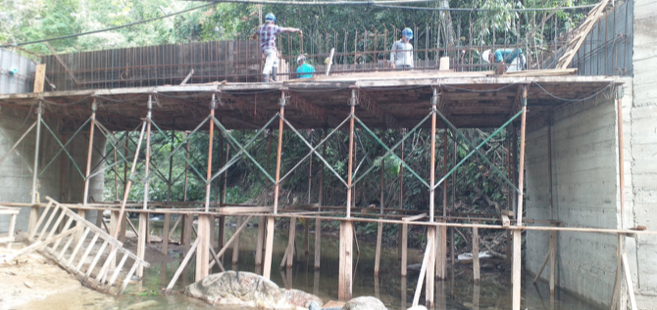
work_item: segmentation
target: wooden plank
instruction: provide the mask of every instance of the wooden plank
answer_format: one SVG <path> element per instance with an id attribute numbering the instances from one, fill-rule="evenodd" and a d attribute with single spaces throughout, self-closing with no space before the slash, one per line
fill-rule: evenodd
<path id="1" fill-rule="evenodd" d="M 473 258 L 473 278 L 475 283 L 478 283 L 480 279 L 480 271 L 479 248 L 479 239 L 478 228 L 473 228 L 472 252 Z M 472 222 L 476 224 L 478 222 Z"/>
<path id="2" fill-rule="evenodd" d="M 75 257 L 84 243 L 85 240 L 90 231 L 90 227 L 86 227 L 82 235 L 74 249 L 71 255 L 65 264 L 65 265 L 70 266 Z"/>
<path id="3" fill-rule="evenodd" d="M 49 245 L 51 243 L 71 235 L 72 234 L 77 232 L 80 228 L 72 228 L 48 240 L 42 241 L 37 241 L 30 245 L 4 258 L 5 262 L 10 262 L 18 257 L 38 250 Z"/>
<path id="4" fill-rule="evenodd" d="M 599 4 L 592 9 L 589 13 L 586 20 L 575 30 L 579 32 L 577 36 L 569 43 L 568 51 L 565 53 L 569 56 L 564 59 L 560 59 L 557 65 L 557 69 L 566 69 L 571 62 L 575 55 L 575 53 L 586 39 L 586 37 L 593 27 L 601 15 L 604 9 L 609 2 L 609 0 L 602 0 Z M 570 45 L 574 43 L 574 47 Z M 568 52 L 573 51 L 573 54 Z"/>
<path id="5" fill-rule="evenodd" d="M 408 253 L 407 249 L 408 245 L 408 224 L 405 223 L 405 224 L 400 225 L 402 226 L 401 233 L 401 276 L 403 277 L 407 276 L 407 267 Z"/>
<path id="6" fill-rule="evenodd" d="M 512 234 L 513 234 L 513 250 L 512 273 L 512 286 L 513 291 L 512 300 L 512 310 L 520 310 L 521 298 L 521 294 L 515 293 L 521 291 L 521 271 L 522 267 L 521 256 L 521 230 L 514 230 Z"/>
<path id="7" fill-rule="evenodd" d="M 171 292 L 171 290 L 175 284 L 183 270 L 188 265 L 189 261 L 196 251 L 196 249 L 200 241 L 200 238 L 197 238 L 191 246 L 189 250 L 188 250 L 186 254 L 175 273 L 168 285 L 166 291 L 167 294 Z M 128 284 L 124 283 L 124 287 Z M 126 279 L 126 282 L 129 280 L 130 279 Z M 135 267 L 133 266 L 133 268 L 137 268 Z"/>
<path id="8" fill-rule="evenodd" d="M 353 277 L 352 279 L 353 241 L 353 223 L 347 219 L 340 222 L 340 235 L 339 258 L 339 276 L 338 299 L 341 301 L 346 301 L 352 298 L 352 285 Z"/>
<path id="9" fill-rule="evenodd" d="M 74 270 L 77 271 L 75 272 L 80 271 L 80 270 L 84 263 L 87 257 L 90 253 L 98 239 L 100 235 L 96 233 L 92 238 L 85 251 L 82 256 L 81 256 L 79 261 Z"/>
<path id="10" fill-rule="evenodd" d="M 540 277 L 549 260 L 550 256 L 550 252 L 548 251 L 541 266 L 535 276 L 533 283 L 536 283 Z"/>
<path id="11" fill-rule="evenodd" d="M 265 233 L 265 227 L 266 219 L 263 217 L 259 217 L 258 226 L 255 254 L 255 265 L 258 266 L 262 266 L 263 252 Z"/>
<path id="12" fill-rule="evenodd" d="M 273 251 L 274 231 L 274 216 L 267 217 L 266 236 L 265 253 L 263 269 L 263 277 L 266 279 L 270 279 L 271 272 L 272 258 Z"/>
<path id="13" fill-rule="evenodd" d="M 42 229 L 41 232 L 37 238 L 32 240 L 43 240 L 46 235 L 47 232 L 48 234 L 48 229 L 52 221 L 56 215 L 59 210 L 61 210 L 61 209 L 59 205 L 55 205 L 55 206 L 52 210 L 50 215 L 47 220 Z M 34 233 L 38 230 L 38 226 L 36 226 L 33 233 Z"/>
<path id="14" fill-rule="evenodd" d="M 411 216 L 406 217 L 402 217 L 402 219 L 401 220 L 405 222 L 411 222 L 419 220 L 424 218 L 428 216 L 427 215 L 426 213 L 422 213 L 422 214 Z"/>
<path id="15" fill-rule="evenodd" d="M 232 264 L 235 265 L 237 264 L 239 260 L 240 242 L 240 235 L 241 235 L 238 231 L 234 234 L 236 235 L 236 239 L 233 243 L 233 247 Z M 241 216 L 237 216 L 237 227 L 241 227 L 243 219 Z"/>
<path id="16" fill-rule="evenodd" d="M 380 267 L 381 252 L 382 242 L 382 235 L 383 225 L 382 223 L 378 223 L 377 232 L 377 236 L 375 254 L 375 258 L 374 275 L 377 276 L 379 275 Z"/>
<path id="17" fill-rule="evenodd" d="M 549 273 L 550 271 L 549 279 L 550 295 L 554 297 L 555 288 L 555 284 L 556 262 L 556 254 L 557 250 L 556 245 L 556 232 L 550 232 L 549 249 L 549 258 L 550 268 Z"/>
<path id="18" fill-rule="evenodd" d="M 289 230 L 288 240 L 287 251 L 288 256 L 287 257 L 287 262 L 286 264 L 287 268 L 291 268 L 293 264 L 294 252 L 294 246 L 296 234 L 296 217 L 291 217 L 290 219 Z"/>
<path id="19" fill-rule="evenodd" d="M 247 225 L 253 216 L 248 216 L 246 220 L 238 227 L 235 234 L 228 240 L 224 246 L 217 254 L 218 257 L 222 257 L 225 252 L 236 238 L 239 232 L 241 232 Z"/>
<path id="20" fill-rule="evenodd" d="M 140 264 L 141 263 L 137 260 L 136 260 L 131 268 L 128 273 L 127 273 L 120 290 L 119 290 L 118 294 L 120 295 L 124 291 L 128 284 L 132 276 Z M 168 289 L 167 292 L 170 292 L 170 289 Z"/>
<path id="21" fill-rule="evenodd" d="M 631 277 L 631 272 L 628 263 L 627 254 L 623 251 L 622 258 L 622 263 L 624 270 L 625 279 L 628 291 L 628 293 L 630 301 L 631 309 L 633 310 L 637 310 L 636 298 L 635 297 L 632 280 Z"/>
<path id="22" fill-rule="evenodd" d="M 107 239 L 102 244 L 96 255 L 94 257 L 85 274 L 85 278 L 89 277 L 93 271 L 93 270 L 103 254 L 103 253 L 105 249 L 109 243 Z"/>
<path id="23" fill-rule="evenodd" d="M 11 214 L 10 219 L 8 233 L 8 237 L 10 240 L 7 245 L 7 249 L 11 249 L 12 243 L 14 240 L 15 227 L 17 215 L 17 213 L 13 213 L 15 214 Z"/>
<path id="24" fill-rule="evenodd" d="M 46 64 L 37 64 L 36 68 L 33 91 L 35 93 L 42 93 L 44 88 L 44 83 L 46 68 Z"/>
<path id="25" fill-rule="evenodd" d="M 71 218 L 69 218 L 66 223 L 62 229 L 62 231 L 66 231 L 71 225 L 73 221 L 73 219 Z M 51 249 L 52 252 L 56 251 L 61 241 L 61 239 L 58 239 L 53 245 Z"/>
<path id="26" fill-rule="evenodd" d="M 314 253 L 315 251 L 314 260 L 314 268 L 316 271 L 320 269 L 321 255 L 321 221 L 318 217 L 315 221 L 315 234 Z"/>
<path id="27" fill-rule="evenodd" d="M 116 280 L 129 256 L 125 251 L 124 254 L 122 258 L 114 271 L 107 284 L 104 291 L 107 293 L 111 288 L 113 284 Z"/>
<path id="28" fill-rule="evenodd" d="M 433 242 L 427 243 L 421 268 L 417 283 L 412 306 L 415 307 L 419 305 L 420 295 L 421 295 L 421 291 L 424 281 L 426 270 L 429 263 L 429 256 L 433 249 Z"/>
<path id="29" fill-rule="evenodd" d="M 171 216 L 170 214 L 165 214 L 164 216 L 164 220 L 162 234 L 162 253 L 166 255 L 168 255 L 168 251 L 169 237 L 170 231 L 169 231 Z"/>

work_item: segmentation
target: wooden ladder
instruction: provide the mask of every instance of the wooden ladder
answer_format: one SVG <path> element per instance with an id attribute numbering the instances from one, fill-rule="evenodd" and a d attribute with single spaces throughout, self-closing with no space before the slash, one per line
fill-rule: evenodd
<path id="1" fill-rule="evenodd" d="M 134 254 L 124 248 L 122 243 L 100 228 L 51 198 L 46 196 L 48 203 L 33 229 L 28 232 L 28 238 L 32 243 L 31 247 L 36 248 L 40 253 L 56 262 L 63 268 L 78 278 L 84 284 L 101 292 L 109 293 L 112 287 L 130 258 L 132 265 L 123 279 L 123 283 L 114 294 L 120 295 L 127 286 L 132 276 L 140 265 L 144 267 L 150 267 L 149 263 L 139 258 Z M 89 264 L 85 264 L 96 244 L 101 244 Z M 115 268 L 110 272 L 114 266 L 117 257 L 121 257 Z M 97 266 L 101 266 L 99 270 L 95 270 Z M 88 238 L 92 239 L 85 245 Z M 60 230 L 57 229 L 64 223 Z"/>
<path id="2" fill-rule="evenodd" d="M 603 0 L 591 10 L 585 20 L 575 31 L 577 34 L 569 42 L 565 52 L 559 59 L 557 64 L 556 69 L 566 69 L 570 64 L 589 33 L 604 11 L 605 8 L 609 2 L 609 0 Z"/>

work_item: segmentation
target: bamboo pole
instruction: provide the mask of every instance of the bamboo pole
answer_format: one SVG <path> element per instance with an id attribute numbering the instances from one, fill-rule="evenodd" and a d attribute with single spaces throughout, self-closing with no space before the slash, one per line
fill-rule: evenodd
<path id="1" fill-rule="evenodd" d="M 255 263 L 256 267 L 262 266 L 263 253 L 265 241 L 265 235 L 266 217 L 259 217 L 258 230 L 256 243 L 255 256 Z M 271 136 L 267 136 L 266 161 L 266 166 L 265 170 L 269 173 L 270 167 L 270 160 L 271 140 Z M 269 204 L 268 203 L 268 197 L 269 193 L 268 188 L 265 197 L 265 205 Z"/>
<path id="2" fill-rule="evenodd" d="M 132 184 L 132 178 L 134 175 L 135 170 L 137 161 L 138 161 L 139 153 L 144 134 L 146 126 L 146 122 L 142 122 L 142 126 L 138 143 L 136 149 L 130 173 L 130 177 L 125 187 L 124 192 L 123 200 L 122 200 L 119 214 L 118 218 L 122 218 L 124 215 L 128 197 Z M 116 240 L 119 229 L 114 229 L 115 232 L 113 236 Z"/>
<path id="3" fill-rule="evenodd" d="M 438 234 L 439 238 L 437 238 L 438 245 L 437 249 L 436 270 L 436 278 L 442 279 L 446 278 L 447 234 L 447 227 L 443 226 L 438 227 Z M 443 170 L 443 176 L 447 174 L 447 159 L 448 149 L 447 130 L 443 130 L 443 156 L 442 160 Z M 445 219 L 447 215 L 447 181 L 443 185 L 443 209 L 442 215 Z M 445 221 L 444 219 L 440 221 Z"/>
<path id="4" fill-rule="evenodd" d="M 402 243 L 404 238 L 403 234 L 405 230 L 407 234 L 407 228 L 401 227 L 404 225 L 398 225 L 398 260 L 403 260 L 403 257 L 406 250 L 402 248 Z M 400 169 L 399 176 L 400 174 L 399 201 L 399 209 L 402 210 L 403 208 L 403 187 L 404 169 L 404 165 L 400 165 Z M 404 161 L 404 145 L 405 140 L 402 140 L 401 143 L 401 161 Z M 402 129 L 402 139 L 405 135 L 405 129 Z M 406 270 L 403 263 L 402 270 Z M 405 276 L 405 271 L 404 271 L 403 275 Z"/>
<path id="5" fill-rule="evenodd" d="M 321 225 L 321 221 L 318 213 L 315 223 L 315 240 L 314 249 L 315 253 L 314 260 L 314 268 L 316 271 L 320 269 L 321 251 L 321 232 L 322 228 Z M 324 168 L 324 163 L 322 162 L 320 173 L 319 187 L 318 200 L 318 211 L 321 212 L 323 202 Z M 322 146 L 322 157 L 325 158 L 326 154 L 326 147 L 327 141 Z M 323 130 L 322 137 L 322 141 L 326 136 L 326 130 Z"/>
<path id="6" fill-rule="evenodd" d="M 199 214 L 197 221 L 198 223 L 198 232 L 197 239 L 201 239 L 197 248 L 196 261 L 195 280 L 199 281 L 209 275 L 209 268 L 211 240 L 210 230 L 211 220 L 211 215 L 205 214 Z M 212 163 L 215 117 L 216 97 L 213 93 L 210 105 L 210 116 L 211 118 L 209 130 L 208 155 L 206 181 L 206 188 L 204 212 L 209 212 L 211 191 Z"/>
<path id="7" fill-rule="evenodd" d="M 375 258 L 374 275 L 377 276 L 379 275 L 380 267 L 381 252 L 382 242 L 382 236 L 383 224 L 378 222 L 377 229 L 377 238 L 376 243 Z M 384 203 L 384 180 L 385 160 L 381 159 L 380 178 L 380 214 L 383 215 Z M 380 220 L 383 217 L 379 217 Z"/>
<path id="8" fill-rule="evenodd" d="M 169 234 L 170 236 L 169 227 L 170 227 L 171 215 L 166 213 L 164 216 L 164 220 L 162 234 L 162 253 L 166 255 L 168 254 Z M 171 203 L 172 195 L 171 197 L 172 177 L 173 161 L 173 157 L 169 157 L 169 166 L 167 188 L 167 202 Z M 174 144 L 174 133 L 172 130 L 171 135 L 171 144 Z"/>
<path id="9" fill-rule="evenodd" d="M 516 227 L 522 227 L 524 187 L 524 169 L 526 122 L 527 102 L 527 86 L 522 86 L 522 101 L 521 99 L 522 110 L 520 134 L 520 148 L 518 173 L 519 177 L 518 186 L 519 191 L 517 201 L 518 207 Z M 520 310 L 521 302 L 521 271 L 522 267 L 521 256 L 521 230 L 518 229 L 513 231 L 513 246 L 514 248 L 513 253 L 512 276 L 513 293 L 512 310 Z"/>
<path id="10" fill-rule="evenodd" d="M 152 96 L 149 95 L 147 116 L 145 121 L 146 123 L 146 141 L 145 170 L 144 192 L 142 210 L 148 210 L 149 193 L 150 165 L 151 148 L 150 144 L 152 109 Z M 145 254 L 145 246 L 147 241 L 147 237 L 149 233 L 148 228 L 148 213 L 139 213 L 139 234 L 137 246 L 137 255 L 139 259 L 144 260 Z M 136 273 L 138 277 L 143 278 L 143 266 L 139 265 L 137 268 Z M 119 214 L 119 219 L 121 218 L 122 214 Z M 114 234 L 119 233 L 116 230 Z M 118 230 L 118 227 L 114 229 Z"/>
<path id="11" fill-rule="evenodd" d="M 86 171 L 84 180 L 83 199 L 83 204 L 85 207 L 88 203 L 89 191 L 89 187 L 91 168 L 91 164 L 93 149 L 94 136 L 94 132 L 96 125 L 96 115 L 97 105 L 95 97 L 92 103 L 92 111 L 90 125 L 89 141 L 88 145 L 87 154 L 87 160 Z M 86 218 L 86 211 L 82 209 L 78 209 L 78 213 L 81 217 Z M 82 225 L 81 223 L 77 223 L 76 226 Z M 118 227 L 114 229 L 118 229 Z"/>
<path id="12" fill-rule="evenodd" d="M 475 284 L 478 284 L 480 280 L 480 271 L 479 248 L 479 239 L 478 228 L 473 228 L 472 244 L 473 266 L 473 279 Z M 473 221 L 474 224 L 477 224 L 477 221 Z"/>
<path id="13" fill-rule="evenodd" d="M 437 105 L 440 99 L 440 96 L 435 88 L 433 88 L 433 95 L 430 102 L 432 111 L 431 122 L 431 130 L 430 181 L 429 204 L 429 222 L 435 222 L 435 185 L 436 143 L 436 121 L 437 117 L 436 113 L 437 109 Z M 427 307 L 431 308 L 434 303 L 434 297 L 435 262 L 436 249 L 433 248 L 429 255 L 429 259 L 427 268 L 425 301 Z M 427 230 L 427 242 L 436 243 L 436 231 L 435 227 L 429 227 Z"/>
<path id="14" fill-rule="evenodd" d="M 348 164 L 347 194 L 346 209 L 346 219 L 340 222 L 339 276 L 338 299 L 344 301 L 351 299 L 352 295 L 352 286 L 353 282 L 352 273 L 353 237 L 353 223 L 349 220 L 351 217 L 352 195 L 352 182 L 353 166 L 354 144 L 354 126 L 355 106 L 358 102 L 356 95 L 356 89 L 351 89 L 350 108 L 349 151 Z"/>
<path id="15" fill-rule="evenodd" d="M 284 112 L 286 101 L 285 90 L 281 90 L 281 98 L 279 101 L 280 108 L 279 117 L 278 144 L 277 145 L 277 155 L 275 179 L 274 200 L 274 215 L 278 214 L 278 206 L 280 183 L 280 171 L 281 161 L 282 145 L 284 121 Z M 263 273 L 263 277 L 270 280 L 273 250 L 274 228 L 274 221 L 275 217 L 271 216 L 267 218 L 266 246 Z"/>

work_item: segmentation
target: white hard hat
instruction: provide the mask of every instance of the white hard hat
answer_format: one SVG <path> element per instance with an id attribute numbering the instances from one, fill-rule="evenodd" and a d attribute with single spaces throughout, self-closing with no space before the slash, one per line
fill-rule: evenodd
<path id="1" fill-rule="evenodd" d="M 489 56 L 491 52 L 491 51 L 492 50 L 488 49 L 484 51 L 483 51 L 481 55 L 482 59 L 487 63 L 490 63 Z"/>
<path id="2" fill-rule="evenodd" d="M 298 56 L 296 62 L 297 60 L 297 64 L 298 63 L 302 61 L 305 61 L 306 59 L 305 55 L 301 54 L 303 55 L 300 55 Z"/>

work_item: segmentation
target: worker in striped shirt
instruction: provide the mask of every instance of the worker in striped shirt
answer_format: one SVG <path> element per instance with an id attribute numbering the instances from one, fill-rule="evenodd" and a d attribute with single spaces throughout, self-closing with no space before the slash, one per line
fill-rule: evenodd
<path id="1" fill-rule="evenodd" d="M 396 69 L 394 68 L 410 70 L 414 67 L 413 60 L 413 45 L 409 42 L 413 37 L 413 33 L 410 28 L 406 28 L 402 30 L 402 38 L 399 40 L 394 42 L 392 46 L 391 51 L 390 58 L 391 68 Z"/>
<path id="2" fill-rule="evenodd" d="M 261 25 L 256 31 L 256 35 L 258 35 L 260 39 L 260 44 L 261 50 L 266 59 L 263 71 L 263 82 L 269 82 L 271 73 L 272 80 L 276 81 L 276 73 L 278 65 L 278 58 L 276 44 L 276 37 L 279 33 L 286 32 L 292 33 L 297 32 L 302 36 L 302 30 L 295 28 L 287 28 L 276 26 L 276 16 L 272 13 L 268 13 L 265 18 L 265 24 Z"/>

